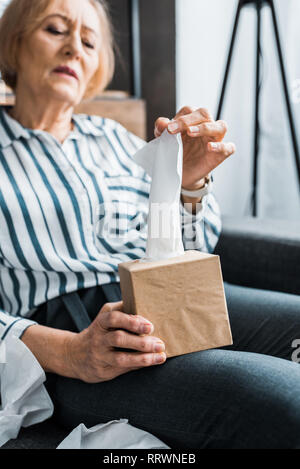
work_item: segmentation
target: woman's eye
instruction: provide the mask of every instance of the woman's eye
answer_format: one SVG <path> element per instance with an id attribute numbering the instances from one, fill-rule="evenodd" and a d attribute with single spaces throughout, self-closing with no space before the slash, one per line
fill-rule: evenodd
<path id="1" fill-rule="evenodd" d="M 91 49 L 94 49 L 95 48 L 94 45 L 86 41 L 83 41 L 83 44 L 87 47 Z"/>
<path id="2" fill-rule="evenodd" d="M 49 26 L 48 28 L 47 26 L 47 31 L 51 33 L 51 34 L 58 35 L 63 34 L 63 32 L 58 30 L 55 28 L 51 26 Z"/>
<path id="3" fill-rule="evenodd" d="M 56 29 L 56 28 L 52 26 L 49 26 L 45 29 L 49 32 L 54 35 L 62 35 L 66 33 L 64 31 L 60 31 Z M 91 43 L 88 41 L 84 41 L 83 39 L 83 44 L 87 47 L 91 49 L 95 49 L 95 46 Z"/>

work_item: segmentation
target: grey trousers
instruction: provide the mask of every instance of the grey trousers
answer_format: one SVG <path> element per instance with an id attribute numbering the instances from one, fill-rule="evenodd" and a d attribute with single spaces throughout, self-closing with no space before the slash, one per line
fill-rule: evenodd
<path id="1" fill-rule="evenodd" d="M 168 359 L 163 365 L 133 371 L 107 382 L 96 384 L 89 384 L 55 375 L 48 375 L 47 387 L 55 405 L 55 417 L 63 425 L 71 429 L 83 422 L 88 427 L 114 419 L 127 418 L 131 424 L 155 435 L 172 448 L 300 448 L 300 367 L 298 363 L 291 361 L 294 341 L 300 337 L 300 296 L 247 288 L 225 284 L 225 288 L 234 342 L 233 346 L 193 353 Z M 74 330 L 78 329 L 78 318 L 74 320 L 74 313 L 81 317 L 83 327 L 86 320 L 91 321 L 105 301 L 118 301 L 120 297 L 119 284 L 80 291 L 70 300 L 55 299 L 40 308 L 35 319 L 49 326 Z"/>

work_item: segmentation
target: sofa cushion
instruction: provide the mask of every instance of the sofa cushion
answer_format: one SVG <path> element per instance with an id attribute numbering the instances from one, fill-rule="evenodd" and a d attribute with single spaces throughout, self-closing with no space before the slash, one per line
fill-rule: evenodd
<path id="1" fill-rule="evenodd" d="M 256 288 L 273 290 L 300 295 L 300 221 L 273 220 L 254 218 L 248 218 L 224 217 L 222 233 L 214 253 L 220 256 L 224 280 L 230 283 Z"/>
<path id="2" fill-rule="evenodd" d="M 30 427 L 21 429 L 20 433 L 17 439 L 11 440 L 4 445 L 1 449 L 55 449 L 59 444 L 70 432 L 70 431 L 63 428 L 57 425 L 53 419 L 50 419 L 40 424 L 34 425 Z"/>

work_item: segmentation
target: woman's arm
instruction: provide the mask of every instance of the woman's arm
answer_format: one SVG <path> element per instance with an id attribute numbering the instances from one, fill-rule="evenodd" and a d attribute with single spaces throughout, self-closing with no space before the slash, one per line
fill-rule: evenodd
<path id="1" fill-rule="evenodd" d="M 68 358 L 68 348 L 73 336 L 77 334 L 68 331 L 60 330 L 47 327 L 36 324 L 34 326 L 27 328 L 21 338 L 21 339 L 36 357 L 44 371 L 58 374 L 67 377 L 76 378 L 76 372 L 72 369 L 70 361 Z"/>
<path id="2" fill-rule="evenodd" d="M 45 371 L 55 372 L 67 376 L 72 376 L 72 371 L 68 365 L 68 361 L 65 356 L 67 344 L 73 334 L 70 332 L 57 330 L 41 326 L 33 321 L 19 316 L 15 317 L 1 310 L 0 311 L 0 340 L 5 341 L 10 334 L 14 334 L 24 342 L 36 357 Z"/>
<path id="3" fill-rule="evenodd" d="M 78 379 L 92 383 L 110 380 L 120 375 L 136 369 L 162 363 L 166 360 L 165 347 L 161 340 L 150 335 L 153 331 L 153 325 L 141 316 L 126 315 L 122 310 L 122 302 L 105 304 L 92 324 L 82 332 L 76 333 L 54 329 L 38 325 L 27 328 L 22 337 L 23 341 L 35 356 L 45 371 L 52 372 L 64 376 Z M 127 352 L 118 350 L 122 348 L 131 350 Z"/>
<path id="4" fill-rule="evenodd" d="M 181 204 L 182 234 L 184 248 L 198 250 L 205 252 L 212 253 L 218 241 L 221 232 L 222 224 L 219 206 L 215 198 L 214 194 L 211 192 L 204 196 L 197 208 L 198 212 L 192 213 L 188 209 L 188 207 Z"/>

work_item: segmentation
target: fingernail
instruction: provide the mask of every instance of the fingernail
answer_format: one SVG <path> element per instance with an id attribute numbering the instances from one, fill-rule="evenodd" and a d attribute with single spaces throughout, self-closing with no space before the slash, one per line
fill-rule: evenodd
<path id="1" fill-rule="evenodd" d="M 210 146 L 212 150 L 217 150 L 219 147 L 217 143 L 212 142 L 211 144 L 210 142 Z"/>
<path id="2" fill-rule="evenodd" d="M 165 349 L 165 347 L 163 343 L 161 342 L 156 342 L 154 346 L 154 351 L 157 352 L 163 352 Z"/>
<path id="3" fill-rule="evenodd" d="M 190 128 L 189 126 L 189 130 L 192 134 L 193 133 L 199 132 L 199 130 L 198 126 L 191 126 Z"/>
<path id="4" fill-rule="evenodd" d="M 155 360 L 156 363 L 163 363 L 165 361 L 166 357 L 167 356 L 163 353 L 162 353 L 158 355 L 156 355 Z"/>
<path id="5" fill-rule="evenodd" d="M 148 334 L 151 332 L 153 327 L 152 324 L 148 323 L 143 323 L 145 324 L 142 324 L 140 328 L 141 332 L 141 333 Z"/>
<path id="6" fill-rule="evenodd" d="M 171 132 L 173 132 L 179 129 L 179 124 L 177 122 L 173 122 L 168 125 L 168 130 Z"/>

